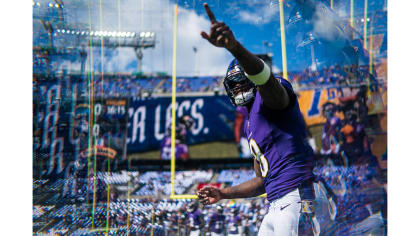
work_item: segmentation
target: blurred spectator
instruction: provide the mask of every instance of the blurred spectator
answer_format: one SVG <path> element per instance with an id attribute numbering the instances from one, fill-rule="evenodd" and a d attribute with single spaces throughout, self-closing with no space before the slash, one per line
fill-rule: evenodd
<path id="1" fill-rule="evenodd" d="M 184 115 L 179 119 L 179 123 L 176 127 L 175 131 L 176 135 L 175 140 L 175 158 L 177 159 L 186 160 L 190 158 L 187 143 L 187 134 L 191 129 L 194 124 L 194 120 L 188 115 Z M 161 145 L 161 160 L 171 160 L 171 127 L 169 127 L 164 138 L 163 139 Z"/>
<path id="2" fill-rule="evenodd" d="M 343 150 L 345 154 L 348 159 L 350 165 L 358 162 L 357 160 L 366 152 L 368 152 L 368 139 L 365 133 L 363 125 L 356 121 L 357 115 L 356 111 L 352 109 L 345 111 L 345 118 L 343 126 L 340 130 L 342 134 L 344 139 L 343 146 Z"/>
<path id="3" fill-rule="evenodd" d="M 211 216 L 209 220 L 209 231 L 211 232 L 211 236 L 220 236 L 224 235 L 225 231 L 225 215 L 223 215 L 223 207 L 220 205 L 219 204 L 216 208 L 216 210 Z"/>
<path id="4" fill-rule="evenodd" d="M 340 148 L 341 150 L 340 143 L 341 138 L 340 136 L 341 122 L 340 118 L 336 115 L 337 109 L 337 105 L 330 102 L 325 102 L 322 107 L 322 115 L 326 118 L 326 122 L 322 130 L 322 139 L 321 137 L 322 143 L 320 153 L 325 156 L 324 161 L 330 159 L 336 164 L 343 164 L 339 156 Z"/>
<path id="5" fill-rule="evenodd" d="M 251 155 L 247 138 L 244 131 L 244 127 L 245 123 L 244 121 L 248 119 L 248 115 L 247 108 L 243 106 L 237 106 L 236 111 L 234 123 L 234 132 L 235 140 L 238 150 L 239 154 L 239 158 L 249 158 L 252 156 Z"/>
<path id="6" fill-rule="evenodd" d="M 242 218 L 240 214 L 239 213 L 239 209 L 236 207 L 232 207 L 227 217 L 227 223 L 228 221 L 227 230 L 227 234 L 230 236 L 237 236 L 242 235 L 243 231 L 242 222 Z"/>
<path id="7" fill-rule="evenodd" d="M 373 155 L 370 149 L 370 145 L 368 137 L 365 130 L 365 126 L 358 117 L 357 109 L 350 109 L 345 112 L 345 117 L 344 124 L 341 130 L 342 134 L 344 138 L 343 147 L 343 151 L 346 158 L 348 158 L 349 165 L 358 165 L 367 164 L 373 168 L 379 168 L 379 164 L 376 156 Z"/>
<path id="8" fill-rule="evenodd" d="M 87 81 L 84 75 L 59 75 L 61 76 L 37 74 L 33 78 L 34 84 L 34 99 L 42 98 L 42 92 L 39 88 L 60 84 L 63 90 L 62 95 L 69 97 L 71 92 L 77 91 L 77 96 L 87 96 L 88 92 L 88 88 L 92 88 L 95 96 L 108 98 L 111 97 L 138 97 L 146 93 L 151 96 L 157 93 L 170 93 L 172 88 L 171 85 L 172 79 L 167 76 L 151 76 L 143 77 L 128 75 L 93 75 L 91 80 Z M 324 67 L 318 71 L 311 71 L 309 67 L 301 71 L 289 72 L 292 82 L 300 88 L 309 88 L 327 86 L 336 86 L 343 87 L 351 85 L 358 85 L 362 83 L 370 84 L 370 89 L 374 91 L 377 90 L 377 81 L 375 75 L 369 75 L 366 66 L 359 66 L 355 65 L 345 66 L 334 65 L 336 66 Z M 216 76 L 203 76 L 199 77 L 177 77 L 177 91 L 181 93 L 190 92 L 212 92 L 218 89 L 220 84 L 220 77 Z M 74 85 L 78 85 L 76 90 L 72 90 Z"/>
<path id="9" fill-rule="evenodd" d="M 95 227 L 105 227 L 107 223 L 107 215 L 109 215 L 109 235 L 125 235 L 128 223 L 131 234 L 140 235 L 150 235 L 152 230 L 154 235 L 185 235 L 198 233 L 203 234 L 207 231 L 211 231 L 215 235 L 225 234 L 236 235 L 255 235 L 265 213 L 265 206 L 264 199 L 260 198 L 231 203 L 222 203 L 215 206 L 206 206 L 201 209 L 195 200 L 183 199 L 172 200 L 168 199 L 157 199 L 155 196 L 141 199 L 126 198 L 126 193 L 121 194 L 122 200 L 116 196 L 112 197 L 114 191 L 127 183 L 126 180 L 118 180 L 118 178 L 127 178 L 133 174 L 143 181 L 146 175 L 110 172 L 99 172 L 97 176 L 106 185 L 113 183 L 120 187 L 110 186 L 110 198 L 108 207 L 104 200 L 97 200 L 94 209 L 83 200 L 75 204 L 58 202 L 56 206 L 44 206 L 34 205 L 33 212 L 34 226 L 43 221 L 55 222 L 43 231 L 56 232 L 66 232 L 72 229 L 79 235 L 83 232 L 87 233 L 92 224 L 92 211 L 94 215 Z M 317 167 L 313 170 L 317 179 L 314 187 L 318 203 L 316 207 L 318 221 L 321 226 L 321 235 L 356 235 L 361 231 L 378 235 L 383 235 L 386 216 L 386 181 L 376 169 L 364 164 L 346 167 L 340 166 L 325 166 Z M 39 180 L 51 192 L 41 197 L 45 199 L 52 198 L 53 193 L 61 190 L 64 180 L 51 182 Z M 237 170 L 221 170 L 219 177 L 223 173 L 252 173 L 252 168 Z M 96 196 L 107 193 L 107 188 L 100 187 L 100 180 L 96 180 L 100 192 L 96 192 Z M 224 174 L 225 178 L 236 179 L 235 174 L 228 175 Z M 227 231 L 220 233 L 219 226 L 223 229 L 224 224 Z M 185 181 L 190 178 L 188 174 L 181 179 Z M 164 172 L 156 172 L 156 176 L 162 176 Z M 198 175 L 202 172 L 191 172 L 192 175 Z M 92 184 L 85 183 L 83 190 Z M 34 194 L 34 202 L 39 197 Z M 43 201 L 47 204 L 51 204 L 51 201 Z M 88 191 L 93 196 L 93 189 Z M 93 177 L 89 181 L 93 183 Z M 83 195 L 87 194 L 85 189 Z"/>
<path id="10" fill-rule="evenodd" d="M 187 234 L 191 236 L 197 236 L 201 235 L 201 232 L 204 227 L 204 221 L 200 209 L 198 209 L 198 201 L 194 201 L 188 205 L 187 210 L 188 215 L 187 216 L 187 223 L 186 221 L 187 229 Z"/>

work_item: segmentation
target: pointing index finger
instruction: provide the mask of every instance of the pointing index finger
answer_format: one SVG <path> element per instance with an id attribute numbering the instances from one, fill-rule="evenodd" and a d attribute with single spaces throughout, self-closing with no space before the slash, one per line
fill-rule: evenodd
<path id="1" fill-rule="evenodd" d="M 209 18 L 211 22 L 212 23 L 213 23 L 217 22 L 213 13 L 209 7 L 207 3 L 205 3 L 203 4 Z"/>

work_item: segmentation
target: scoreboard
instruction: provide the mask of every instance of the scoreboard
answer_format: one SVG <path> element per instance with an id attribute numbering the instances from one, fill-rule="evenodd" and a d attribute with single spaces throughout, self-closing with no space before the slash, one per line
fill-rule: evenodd
<path id="1" fill-rule="evenodd" d="M 126 143 L 128 111 L 128 100 L 124 98 L 96 98 L 90 102 L 86 99 L 64 96 L 60 86 L 52 86 L 44 91 L 41 96 L 33 101 L 33 143 L 34 167 L 37 173 L 59 173 L 63 171 L 70 162 L 83 159 L 86 160 L 96 154 L 97 162 L 104 164 L 103 160 L 110 158 L 118 162 L 125 159 L 126 155 Z"/>
<path id="2" fill-rule="evenodd" d="M 84 138 L 86 143 L 80 151 L 80 155 L 84 158 L 95 154 L 100 157 L 111 158 L 121 160 L 125 159 L 126 154 L 125 147 L 125 143 L 127 132 L 128 103 L 127 99 L 119 98 L 110 98 L 106 99 L 97 99 L 91 104 L 87 104 L 84 102 L 78 102 L 75 108 L 75 126 L 76 132 Z M 89 129 L 91 129 L 90 137 L 89 134 Z M 88 126 L 86 130 L 86 125 Z"/>

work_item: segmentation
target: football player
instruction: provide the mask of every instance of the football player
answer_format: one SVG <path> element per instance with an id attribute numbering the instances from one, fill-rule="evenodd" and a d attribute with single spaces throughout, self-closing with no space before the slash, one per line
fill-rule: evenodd
<path id="1" fill-rule="evenodd" d="M 200 209 L 198 209 L 198 203 L 199 202 L 195 201 L 188 205 L 187 210 L 188 214 L 187 219 L 187 233 L 188 231 L 190 236 L 199 236 L 201 231 L 200 229 L 204 227 L 204 222 Z"/>
<path id="2" fill-rule="evenodd" d="M 242 235 L 242 224 L 241 226 L 242 219 L 239 213 L 239 209 L 237 207 L 233 207 L 230 209 L 230 213 L 228 214 L 227 221 L 228 222 L 227 229 L 228 236 L 237 236 Z"/>
<path id="3" fill-rule="evenodd" d="M 282 78 L 274 77 L 268 65 L 246 49 L 237 41 L 229 27 L 225 23 L 217 21 L 209 7 L 205 2 L 204 7 L 211 22 L 210 33 L 201 32 L 202 37 L 215 46 L 227 49 L 235 58 L 230 64 L 223 82 L 227 93 L 233 105 L 246 107 L 249 116 L 245 121 L 245 131 L 254 160 L 254 169 L 257 177 L 239 185 L 221 189 L 208 186 L 201 189 L 197 192 L 198 197 L 203 204 L 213 204 L 222 199 L 228 199 L 254 197 L 266 193 L 270 206 L 259 230 L 259 235 L 268 235 L 285 236 L 302 234 L 306 235 L 313 234 L 318 235 L 319 229 L 313 226 L 315 221 L 313 201 L 314 197 L 313 182 L 313 152 L 306 140 L 305 124 L 300 110 L 297 98 L 290 83 Z"/>
<path id="4" fill-rule="evenodd" d="M 216 208 L 216 209 L 215 213 L 212 214 L 209 221 L 209 229 L 210 227 L 211 236 L 220 236 L 224 235 L 225 227 L 225 215 L 223 215 L 223 207 L 220 205 L 219 204 Z"/>
<path id="5" fill-rule="evenodd" d="M 175 131 L 176 135 L 175 140 L 175 158 L 178 159 L 186 160 L 190 158 L 189 151 L 187 143 L 187 134 L 194 124 L 194 120 L 188 115 L 184 115 L 179 119 L 179 123 L 176 127 Z M 161 143 L 161 160 L 171 160 L 171 128 L 169 127 L 164 138 Z"/>
<path id="6" fill-rule="evenodd" d="M 234 123 L 234 131 L 235 141 L 237 145 L 239 154 L 239 158 L 251 158 L 251 154 L 249 149 L 249 145 L 243 130 L 244 130 L 244 120 L 247 119 L 248 113 L 245 107 L 239 106 L 236 109 L 236 111 Z"/>

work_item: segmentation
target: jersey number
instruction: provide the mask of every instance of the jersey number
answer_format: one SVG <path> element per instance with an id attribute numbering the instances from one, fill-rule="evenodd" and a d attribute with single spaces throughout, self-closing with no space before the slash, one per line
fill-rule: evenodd
<path id="1" fill-rule="evenodd" d="M 258 145 L 254 139 L 250 139 L 249 143 L 250 149 L 252 154 L 259 164 L 262 176 L 263 177 L 265 178 L 267 176 L 269 168 L 268 160 L 267 159 L 261 151 Z"/>

